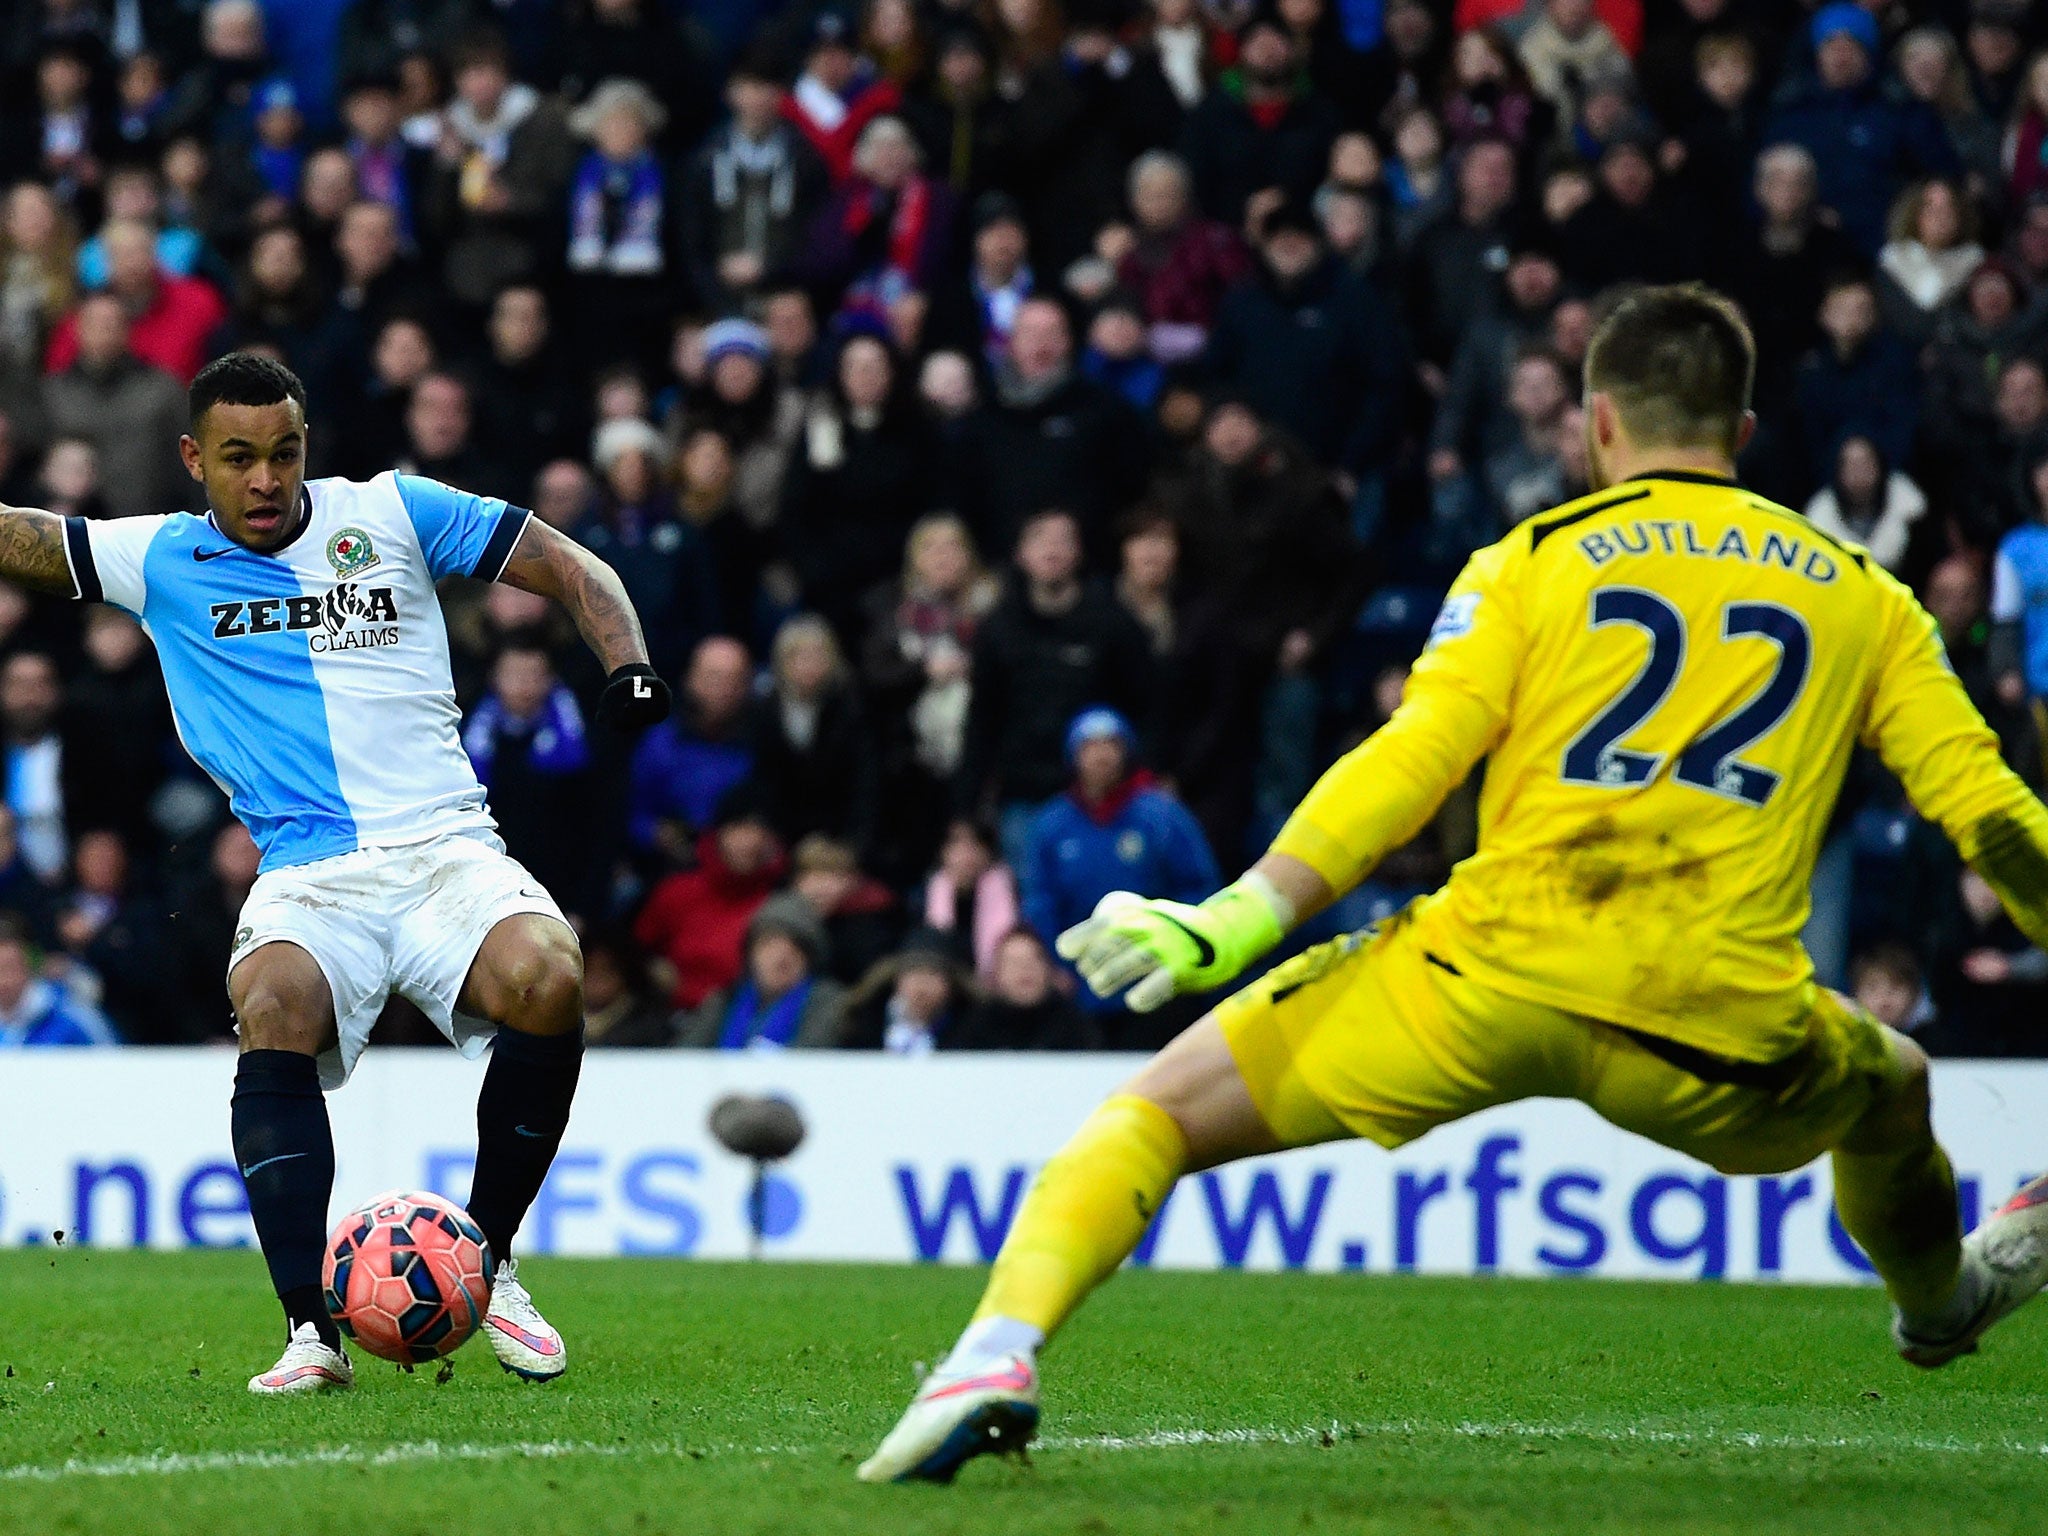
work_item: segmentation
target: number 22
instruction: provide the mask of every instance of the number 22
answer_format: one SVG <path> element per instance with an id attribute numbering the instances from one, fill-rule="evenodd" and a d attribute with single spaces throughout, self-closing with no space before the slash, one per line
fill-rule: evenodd
<path id="1" fill-rule="evenodd" d="M 1771 677 L 1752 698 L 1679 751 L 1672 776 L 1677 782 L 1756 807 L 1767 804 L 1781 780 L 1776 772 L 1739 760 L 1736 755 L 1774 730 L 1802 694 L 1811 666 L 1811 636 L 1805 621 L 1795 611 L 1772 602 L 1731 602 L 1722 609 L 1721 638 L 1725 643 L 1755 636 L 1778 646 L 1779 658 Z M 1636 587 L 1607 587 L 1592 593 L 1590 627 L 1627 623 L 1643 630 L 1650 640 L 1649 654 L 1633 680 L 1566 748 L 1559 773 L 1563 781 L 1605 787 L 1629 787 L 1649 783 L 1665 763 L 1665 755 L 1628 749 L 1618 744 L 1664 704 L 1682 669 L 1688 641 L 1684 616 L 1662 596 Z"/>

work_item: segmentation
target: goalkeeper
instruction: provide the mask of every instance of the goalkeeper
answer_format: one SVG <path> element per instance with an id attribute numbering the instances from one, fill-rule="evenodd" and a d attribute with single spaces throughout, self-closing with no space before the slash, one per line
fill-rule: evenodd
<path id="1" fill-rule="evenodd" d="M 1393 719 L 1325 774 L 1248 875 L 1196 907 L 1113 891 L 1059 945 L 1094 990 L 1142 1010 L 1228 982 L 1415 833 L 1484 756 L 1478 852 L 1381 930 L 1322 944 L 1245 987 L 1163 1050 L 1045 1166 L 1008 1234 L 973 1322 L 859 1476 L 947 1480 L 968 1457 L 1024 1443 L 1037 1425 L 1037 1349 L 1135 1247 L 1179 1176 L 1237 1159 L 1352 1136 L 1393 1148 L 1476 1110 L 1529 1097 L 1576 1097 L 1611 1121 L 1731 1174 L 1781 1173 L 1830 1153 L 1838 1214 L 1888 1286 L 1897 1351 L 1923 1368 L 1949 1362 L 2048 1282 L 2048 1178 L 2034 1182 L 1964 1241 L 1953 1173 L 1931 1130 L 1925 1055 L 1843 997 L 1817 986 L 1800 941 L 1814 861 L 1854 745 L 1873 747 L 2038 943 L 2048 942 L 2048 812 L 2002 763 L 1995 739 L 1946 665 L 1934 623 L 1907 590 L 1863 555 L 1735 483 L 1735 456 L 1752 431 L 1753 340 L 1735 307 L 1704 288 L 1644 289 L 1618 305 L 1593 338 L 1584 369 L 1592 495 L 1527 521 L 1472 559 L 1450 593 Z"/>

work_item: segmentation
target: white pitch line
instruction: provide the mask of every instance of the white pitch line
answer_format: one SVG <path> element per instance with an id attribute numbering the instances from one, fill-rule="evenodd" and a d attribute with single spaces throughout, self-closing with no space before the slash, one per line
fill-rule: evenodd
<path id="1" fill-rule="evenodd" d="M 1728 1450 L 1849 1450 L 1988 1457 L 2048 1458 L 2048 1444 L 1878 1434 L 1821 1436 L 1740 1431 L 1695 1431 L 1509 1421 L 1448 1424 L 1404 1420 L 1294 1428 L 1163 1429 L 1136 1435 L 1050 1437 L 1034 1442 L 1034 1450 L 1117 1452 L 1213 1447 L 1306 1446 L 1378 1439 L 1476 1439 L 1535 1440 Z M 57 1465 L 20 1464 L 0 1467 L 0 1483 L 55 1483 L 77 1479 L 170 1476 L 218 1472 L 282 1470 L 337 1465 L 379 1467 L 438 1462 L 595 1458 L 698 1459 L 715 1456 L 805 1456 L 829 1453 L 830 1447 L 798 1445 L 745 1446 L 734 1444 L 692 1446 L 677 1442 L 546 1441 L 479 1444 L 428 1440 L 370 1448 L 347 1445 L 292 1451 L 167 1452 L 96 1460 L 72 1459 Z"/>

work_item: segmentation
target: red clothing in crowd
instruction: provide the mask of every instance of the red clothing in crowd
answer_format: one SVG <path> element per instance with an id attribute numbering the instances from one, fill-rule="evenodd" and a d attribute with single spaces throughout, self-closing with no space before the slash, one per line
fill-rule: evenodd
<path id="1" fill-rule="evenodd" d="M 1541 0 L 1457 0 L 1453 15 L 1453 27 L 1459 34 L 1477 27 L 1503 25 L 1527 14 L 1532 20 L 1542 12 Z M 1637 55 L 1643 39 L 1644 21 L 1642 0 L 1595 0 L 1594 11 L 1598 20 L 1606 25 L 1620 46 L 1632 59 Z"/>
<path id="2" fill-rule="evenodd" d="M 799 89 L 784 95 L 782 115 L 798 129 L 826 163 L 835 186 L 851 177 L 854 149 L 862 132 L 871 120 L 897 111 L 902 105 L 902 94 L 894 82 L 884 78 L 873 78 L 858 82 L 849 96 L 833 105 L 822 99 L 817 104 L 827 109 L 821 114 L 807 109 L 804 82 L 799 82 Z"/>
<path id="3" fill-rule="evenodd" d="M 141 315 L 131 316 L 129 349 L 136 357 L 175 376 L 181 384 L 188 384 L 209 358 L 208 340 L 229 311 L 212 285 L 200 279 L 158 273 L 155 297 Z M 45 359 L 45 373 L 56 374 L 73 364 L 78 354 L 76 310 L 63 316 L 51 336 Z"/>
<path id="4" fill-rule="evenodd" d="M 651 953 L 665 957 L 676 969 L 677 980 L 672 999 L 677 1008 L 693 1008 L 713 993 L 736 982 L 742 970 L 746 929 L 762 903 L 778 888 L 786 872 L 786 860 L 780 857 L 752 874 L 735 873 L 723 863 L 715 832 L 707 832 L 699 839 L 697 868 L 667 877 L 657 884 L 633 927 L 636 940 Z"/>

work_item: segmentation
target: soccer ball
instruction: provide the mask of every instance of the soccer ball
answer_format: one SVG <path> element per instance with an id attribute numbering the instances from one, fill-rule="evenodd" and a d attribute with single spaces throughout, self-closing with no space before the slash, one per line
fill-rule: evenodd
<path id="1" fill-rule="evenodd" d="M 396 1191 L 381 1195 L 342 1219 L 330 1236 L 323 1264 L 325 1303 L 340 1329 L 374 1356 L 406 1364 L 430 1360 L 453 1352 L 478 1329 L 488 1308 L 493 1261 L 489 1243 L 465 1210 L 436 1194 Z"/>

